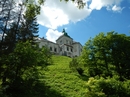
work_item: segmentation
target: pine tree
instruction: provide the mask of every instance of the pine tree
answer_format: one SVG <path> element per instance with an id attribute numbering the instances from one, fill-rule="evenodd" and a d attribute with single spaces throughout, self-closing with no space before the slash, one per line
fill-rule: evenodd
<path id="1" fill-rule="evenodd" d="M 19 30 L 18 37 L 17 35 L 18 40 L 25 42 L 25 41 L 29 40 L 34 41 L 35 37 L 38 37 L 38 25 L 36 19 L 37 21 L 36 16 L 32 18 L 28 18 L 25 16 L 24 15 L 24 20 L 21 24 Z"/>

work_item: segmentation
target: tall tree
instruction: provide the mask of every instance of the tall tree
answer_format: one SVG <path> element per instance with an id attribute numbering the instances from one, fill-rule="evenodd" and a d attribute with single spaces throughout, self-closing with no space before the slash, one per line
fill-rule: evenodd
<path id="1" fill-rule="evenodd" d="M 19 28 L 18 39 L 22 41 L 33 40 L 34 40 L 35 37 L 38 37 L 38 27 L 36 15 L 35 11 L 32 11 L 38 9 L 36 8 L 38 7 L 31 4 L 30 3 L 27 7 L 25 14 L 24 16 L 23 14 L 23 19 Z"/>
<path id="2" fill-rule="evenodd" d="M 14 48 L 14 44 L 16 43 L 16 37 L 18 32 L 19 24 L 20 26 L 20 21 L 22 17 L 23 10 L 23 6 L 22 4 L 18 4 L 13 0 L 5 0 L 1 2 L 0 5 L 2 7 L 0 18 L 1 18 L 0 22 L 1 22 L 0 26 L 0 30 L 2 35 L 2 37 L 0 41 L 0 53 L 1 55 L 7 53 L 7 54 L 11 52 L 12 52 L 12 48 Z"/>
<path id="3" fill-rule="evenodd" d="M 36 19 L 36 15 L 38 12 L 38 7 L 33 5 L 34 4 L 28 4 L 28 2 L 17 3 L 16 4 L 14 0 L 6 0 L 1 2 L 0 3 L 1 8 L 2 6 L 2 10 L 0 12 L 1 13 L 0 18 L 0 29 L 2 36 L 1 40 L 0 41 L 0 75 L 1 73 L 0 78 L 2 79 L 3 83 L 5 83 L 8 76 L 11 74 L 11 70 L 13 73 L 14 68 L 18 66 L 15 66 L 16 63 L 9 63 L 10 58 L 14 56 L 8 57 L 13 52 L 14 52 L 16 45 L 16 44 L 19 40 L 25 42 L 28 40 L 33 40 L 33 38 L 36 34 L 37 36 L 38 29 Z M 18 55 L 14 57 L 18 57 Z M 9 72 L 10 74 L 8 74 Z"/>
<path id="4" fill-rule="evenodd" d="M 38 5 L 27 3 L 29 2 L 28 0 L 26 1 L 27 2 L 23 1 L 19 3 L 13 0 L 7 1 L 9 0 L 4 0 L 6 1 L 1 2 L 0 5 L 2 8 L 0 18 L 0 31 L 1 35 L 0 46 L 0 53 L 2 56 L 2 52 L 7 54 L 11 52 L 14 48 L 17 41 L 20 40 L 25 41 L 29 39 L 32 40 L 34 36 L 37 36 L 38 30 L 38 25 L 36 19 L 37 13 L 38 15 L 40 11 L 40 7 Z"/>
<path id="5" fill-rule="evenodd" d="M 130 37 L 123 34 L 119 34 L 114 32 L 109 32 L 105 35 L 104 33 L 101 33 L 94 38 L 89 40 L 85 45 L 83 51 L 81 58 L 83 60 L 83 64 L 88 67 L 88 71 L 90 75 L 94 76 L 97 75 L 112 76 L 114 71 L 116 75 L 116 73 L 121 77 L 119 78 L 123 78 L 124 77 L 129 79 L 130 78 L 129 73 L 130 75 L 130 64 L 129 66 L 130 59 L 129 54 L 130 56 L 130 50 L 129 52 L 130 44 Z"/>

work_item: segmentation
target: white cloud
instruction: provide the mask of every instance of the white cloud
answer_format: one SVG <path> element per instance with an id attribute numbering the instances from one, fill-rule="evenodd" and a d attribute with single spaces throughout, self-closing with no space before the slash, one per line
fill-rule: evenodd
<path id="1" fill-rule="evenodd" d="M 68 24 L 69 22 L 67 15 L 63 13 L 64 12 L 60 9 L 53 8 L 47 7 L 42 7 L 41 14 L 42 15 L 38 16 L 38 23 L 47 27 L 50 28 L 56 29 L 58 26 L 62 26 L 64 24 Z"/>
<path id="2" fill-rule="evenodd" d="M 92 0 L 91 4 L 89 6 L 90 9 L 95 10 L 93 9 L 100 10 L 102 8 L 103 4 L 101 0 Z"/>
<path id="3" fill-rule="evenodd" d="M 107 11 L 108 10 L 118 11 L 118 12 L 122 10 L 123 9 L 119 6 L 122 1 L 123 0 L 92 0 L 91 4 L 89 6 L 90 9 L 95 10 L 93 9 L 99 10 L 103 7 L 106 7 Z"/>
<path id="4" fill-rule="evenodd" d="M 52 41 L 52 42 L 56 42 L 56 39 L 63 34 L 63 33 L 56 30 L 50 29 L 49 28 L 46 34 L 46 39 Z"/>
<path id="5" fill-rule="evenodd" d="M 112 8 L 113 11 L 117 12 L 121 12 L 124 8 L 125 7 L 122 8 L 118 6 L 114 5 Z"/>
<path id="6" fill-rule="evenodd" d="M 76 22 L 81 20 L 90 15 L 91 11 L 91 9 L 88 9 L 87 5 L 84 9 L 81 9 L 81 10 L 76 7 L 75 4 L 70 1 L 67 3 L 63 1 L 61 3 L 60 0 L 46 0 L 45 4 L 46 5 L 42 6 L 41 13 L 38 17 L 38 23 L 42 25 L 52 29 L 56 29 L 58 26 L 62 26 L 68 24 L 72 21 L 72 22 Z"/>

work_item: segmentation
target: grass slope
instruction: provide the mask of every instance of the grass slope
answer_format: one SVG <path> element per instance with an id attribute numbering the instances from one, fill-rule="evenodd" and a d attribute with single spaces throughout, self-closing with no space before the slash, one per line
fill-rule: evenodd
<path id="1" fill-rule="evenodd" d="M 54 63 L 53 64 L 53 65 L 48 66 L 46 71 L 44 71 L 44 77 L 43 81 L 45 82 L 46 86 L 47 86 L 51 89 L 56 91 L 56 92 L 61 94 L 64 97 L 86 97 L 86 81 L 82 80 L 78 74 L 77 72 L 72 72 L 69 67 L 69 63 L 71 60 L 71 58 L 63 56 L 56 56 L 56 55 L 52 57 Z M 57 97 L 54 95 L 49 95 L 46 97 Z"/>

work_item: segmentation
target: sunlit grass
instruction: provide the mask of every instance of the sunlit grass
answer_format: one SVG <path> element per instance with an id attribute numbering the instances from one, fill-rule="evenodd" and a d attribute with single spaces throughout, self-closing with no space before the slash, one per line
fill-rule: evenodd
<path id="1" fill-rule="evenodd" d="M 42 79 L 48 87 L 49 85 L 50 87 L 50 88 L 55 90 L 60 93 L 66 97 L 86 97 L 86 81 L 82 80 L 79 76 L 77 72 L 72 72 L 74 71 L 70 70 L 69 65 L 70 60 L 71 62 L 71 58 L 63 56 L 54 56 L 52 57 L 53 61 L 53 65 L 48 66 L 46 71 L 44 71 L 44 78 Z"/>

